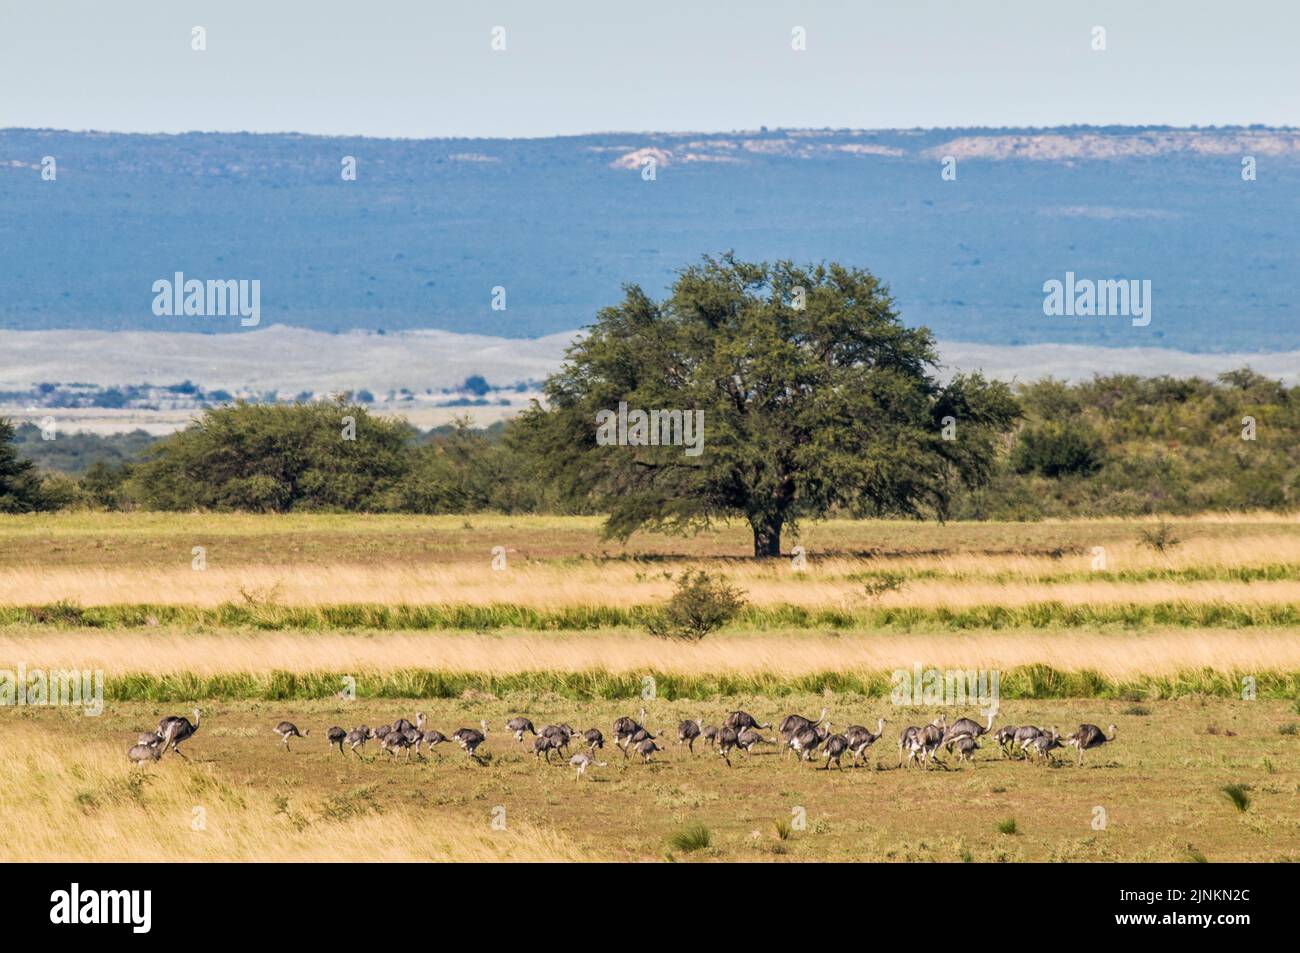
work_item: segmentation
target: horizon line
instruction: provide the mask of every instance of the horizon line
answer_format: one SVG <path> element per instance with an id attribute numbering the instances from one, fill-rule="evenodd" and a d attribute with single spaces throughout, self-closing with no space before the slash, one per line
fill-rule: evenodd
<path id="1" fill-rule="evenodd" d="M 0 133 L 57 133 L 75 135 L 165 137 L 204 136 L 255 136 L 327 139 L 364 139 L 412 142 L 458 141 L 477 142 L 504 141 L 534 141 L 552 139 L 573 139 L 606 136 L 662 136 L 679 137 L 733 135 L 773 135 L 792 132 L 833 134 L 854 133 L 915 133 L 963 131 L 981 133 L 1083 131 L 1118 130 L 1120 135 L 1127 131 L 1216 132 L 1253 131 L 1300 132 L 1300 126 L 1250 123 L 1199 125 L 1174 125 L 1158 123 L 1066 123 L 1054 125 L 998 125 L 890 126 L 869 127 L 847 126 L 826 127 L 784 126 L 703 130 L 646 130 L 614 129 L 538 135 L 500 136 L 447 135 L 435 136 L 419 136 L 321 133 L 296 130 L 194 129 L 181 131 L 101 129 L 89 128 L 77 129 L 23 126 L 0 126 Z"/>

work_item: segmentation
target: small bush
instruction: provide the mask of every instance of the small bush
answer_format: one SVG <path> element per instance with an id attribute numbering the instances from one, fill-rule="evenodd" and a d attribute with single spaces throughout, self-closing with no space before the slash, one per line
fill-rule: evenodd
<path id="1" fill-rule="evenodd" d="M 1154 527 L 1140 531 L 1143 543 L 1155 551 L 1162 554 L 1180 544 L 1181 540 L 1174 534 L 1172 525 L 1162 519 Z"/>
<path id="2" fill-rule="evenodd" d="M 724 579 L 701 570 L 694 573 L 688 571 L 679 578 L 676 590 L 665 608 L 647 622 L 648 632 L 659 637 L 697 641 L 724 625 L 737 615 L 745 605 L 742 592 L 728 584 Z"/>
<path id="3" fill-rule="evenodd" d="M 708 848 L 711 843 L 711 835 L 707 827 L 700 825 L 693 825 L 675 833 L 669 839 L 669 845 L 676 850 L 684 853 L 688 853 Z"/>
<path id="4" fill-rule="evenodd" d="M 902 573 L 888 572 L 874 573 L 866 579 L 863 584 L 864 594 L 868 599 L 875 600 L 888 593 L 901 590 L 905 583 L 905 577 Z"/>
<path id="5" fill-rule="evenodd" d="M 1150 716 L 1150 709 L 1140 705 L 1135 705 L 1123 710 L 1122 714 L 1133 716 Z"/>
<path id="6" fill-rule="evenodd" d="M 1018 831 L 1018 826 L 1015 818 L 1008 818 L 1001 821 L 996 824 L 996 830 L 1000 833 L 1007 835 L 1015 835 Z"/>
<path id="7" fill-rule="evenodd" d="M 783 841 L 788 839 L 792 833 L 792 828 L 789 822 L 782 819 L 779 819 L 774 822 L 774 828 L 777 838 Z"/>

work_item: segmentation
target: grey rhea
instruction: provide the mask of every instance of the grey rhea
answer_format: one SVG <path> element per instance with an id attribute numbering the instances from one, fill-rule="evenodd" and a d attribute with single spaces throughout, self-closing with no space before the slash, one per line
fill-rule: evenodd
<path id="1" fill-rule="evenodd" d="M 488 729 L 488 723 L 484 719 L 480 724 L 480 729 L 466 728 L 460 728 L 453 732 L 452 737 L 462 748 L 470 758 L 477 759 L 477 750 L 486 740 Z"/>
<path id="2" fill-rule="evenodd" d="M 1063 743 L 1077 748 L 1077 764 L 1081 766 L 1084 752 L 1115 740 L 1117 730 L 1114 724 L 1108 726 L 1109 735 L 1105 734 L 1098 726 L 1084 722 L 1075 732 L 1063 739 Z"/>
<path id="3" fill-rule="evenodd" d="M 750 714 L 742 710 L 737 710 L 729 713 L 724 721 L 724 727 L 729 727 L 734 729 L 738 732 L 748 729 L 765 729 L 772 726 L 760 723 Z"/>
<path id="4" fill-rule="evenodd" d="M 287 751 L 290 750 L 289 745 L 289 738 L 296 737 L 304 738 L 309 732 L 309 730 L 302 732 L 292 723 L 287 721 L 281 721 L 273 730 L 281 739 L 283 748 Z"/>
<path id="5" fill-rule="evenodd" d="M 192 737 L 200 727 L 201 714 L 200 709 L 196 707 L 193 711 L 194 719 L 192 723 L 186 718 L 182 716 L 166 716 L 159 722 L 158 733 L 159 737 L 166 737 L 170 728 L 175 728 L 171 733 L 171 740 L 163 746 L 165 752 L 168 748 L 183 758 L 188 757 L 179 749 L 179 745 Z"/>
<path id="6" fill-rule="evenodd" d="M 860 758 L 865 759 L 867 749 L 882 737 L 885 719 L 879 717 L 877 732 L 873 734 L 869 729 L 857 725 L 851 726 L 843 733 L 849 745 L 852 756 L 852 764 L 855 769 Z"/>
<path id="7" fill-rule="evenodd" d="M 505 725 L 507 731 L 512 732 L 517 742 L 522 742 L 524 733 L 527 733 L 535 736 L 537 733 L 531 721 L 521 716 L 515 716 L 508 720 Z"/>
<path id="8" fill-rule="evenodd" d="M 576 768 L 576 779 L 580 780 L 583 775 L 589 767 L 606 767 L 608 762 L 600 761 L 596 761 L 590 752 L 581 751 L 573 755 L 569 760 L 569 763 Z"/>
<path id="9" fill-rule="evenodd" d="M 346 741 L 347 733 L 344 729 L 338 726 L 332 726 L 327 731 L 327 739 L 330 747 L 337 746 L 340 754 L 344 754 L 344 742 Z"/>
<path id="10" fill-rule="evenodd" d="M 143 764 L 151 761 L 156 762 L 160 759 L 164 751 L 172 741 L 176 730 L 175 724 L 170 724 L 165 735 L 142 735 L 136 744 L 130 747 L 127 752 L 128 759 L 135 764 Z"/>

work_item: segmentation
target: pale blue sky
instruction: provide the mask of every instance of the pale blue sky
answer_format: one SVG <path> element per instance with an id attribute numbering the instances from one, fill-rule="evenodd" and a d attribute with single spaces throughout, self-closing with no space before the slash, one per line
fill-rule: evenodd
<path id="1" fill-rule="evenodd" d="M 129 131 L 248 130 L 391 136 L 539 136 L 613 130 L 722 130 L 767 127 L 876 127 L 1162 123 L 1171 125 L 1260 123 L 1300 125 L 1300 59 L 1294 51 L 1300 18 L 1295 0 L 863 0 L 665 0 L 645 3 L 628 0 L 347 0 L 45 0 L 0 0 L 0 125 Z M 207 27 L 207 52 L 190 51 L 190 29 Z M 791 29 L 807 28 L 807 52 L 790 50 Z M 507 51 L 490 50 L 490 30 L 506 27 Z M 1091 50 L 1091 29 L 1107 28 L 1107 51 Z"/>

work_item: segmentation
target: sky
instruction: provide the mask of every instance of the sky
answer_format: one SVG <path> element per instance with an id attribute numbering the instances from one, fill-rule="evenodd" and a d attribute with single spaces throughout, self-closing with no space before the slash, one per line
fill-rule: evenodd
<path id="1" fill-rule="evenodd" d="M 244 131 L 399 137 L 531 137 L 607 131 L 723 131 L 761 127 L 862 128 L 1095 124 L 1300 125 L 1300 58 L 1293 52 L 1300 11 L 1295 0 L 745 0 L 550 0 L 220 0 L 0 0 L 0 126 L 141 132 Z M 192 50 L 192 29 L 206 30 L 206 50 Z M 505 50 L 492 49 L 494 27 L 504 27 Z M 795 28 L 803 27 L 807 49 L 792 50 Z M 1094 27 L 1105 29 L 1105 50 L 1094 50 Z"/>

